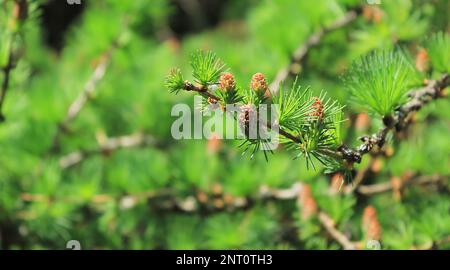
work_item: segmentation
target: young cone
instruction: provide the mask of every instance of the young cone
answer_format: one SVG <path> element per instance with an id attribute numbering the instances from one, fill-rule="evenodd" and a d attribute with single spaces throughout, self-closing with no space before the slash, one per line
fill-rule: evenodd
<path id="1" fill-rule="evenodd" d="M 324 115 L 324 107 L 321 100 L 317 97 L 313 97 L 314 103 L 311 105 L 312 109 L 311 116 L 317 117 L 320 120 L 322 120 Z"/>
<path id="2" fill-rule="evenodd" d="M 236 85 L 234 77 L 235 76 L 231 73 L 227 72 L 223 74 L 222 74 L 219 80 L 221 90 L 227 92 L 231 92 L 235 90 Z"/>
<path id="3" fill-rule="evenodd" d="M 260 73 L 257 73 L 252 76 L 251 85 L 251 89 L 258 92 L 264 92 L 268 89 L 268 85 L 265 78 L 264 74 Z"/>
<path id="4" fill-rule="evenodd" d="M 362 221 L 362 228 L 365 233 L 365 238 L 368 240 L 380 240 L 381 238 L 381 227 L 379 223 L 376 210 L 373 206 L 369 205 L 364 210 Z"/>
<path id="5" fill-rule="evenodd" d="M 424 48 L 420 49 L 416 55 L 416 59 L 415 63 L 416 67 L 419 71 L 424 72 L 428 70 L 429 66 L 429 59 L 428 52 Z"/>
<path id="6" fill-rule="evenodd" d="M 304 185 L 298 196 L 298 203 L 299 207 L 301 210 L 301 219 L 303 220 L 307 220 L 311 217 L 317 214 L 317 204 L 313 196 L 312 195 L 311 189 L 309 185 Z"/>
<path id="7" fill-rule="evenodd" d="M 258 96 L 268 98 L 272 97 L 269 89 L 268 84 L 265 78 L 264 74 L 260 73 L 255 73 L 252 77 L 251 83 L 250 86 L 252 90 L 256 92 Z"/>

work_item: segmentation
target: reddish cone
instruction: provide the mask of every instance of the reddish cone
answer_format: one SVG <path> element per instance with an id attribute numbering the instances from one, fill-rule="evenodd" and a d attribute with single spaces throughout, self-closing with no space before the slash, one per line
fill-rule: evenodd
<path id="1" fill-rule="evenodd" d="M 323 118 L 324 112 L 324 107 L 321 100 L 317 97 L 313 97 L 312 99 L 314 100 L 313 104 L 311 105 L 312 111 L 310 115 L 316 117 L 320 120 L 324 119 Z"/>
<path id="2" fill-rule="evenodd" d="M 257 73 L 252 76 L 251 85 L 251 89 L 255 91 L 261 93 L 265 93 L 267 90 L 268 92 L 268 85 L 266 80 L 264 74 L 260 73 Z"/>
<path id="3" fill-rule="evenodd" d="M 298 203 L 299 207 L 301 210 L 301 218 L 302 220 L 306 220 L 318 213 L 317 212 L 317 204 L 312 194 L 310 186 L 305 184 L 301 190 L 298 197 Z"/>
<path id="4" fill-rule="evenodd" d="M 376 209 L 372 206 L 368 205 L 364 210 L 362 221 L 362 228 L 365 233 L 366 239 L 371 240 L 380 240 L 381 238 L 381 227 L 378 220 Z"/>
<path id="5" fill-rule="evenodd" d="M 236 86 L 234 77 L 232 73 L 228 73 L 229 72 L 222 74 L 222 75 L 219 80 L 220 85 L 220 89 L 227 92 L 230 92 L 235 90 L 235 86 Z"/>

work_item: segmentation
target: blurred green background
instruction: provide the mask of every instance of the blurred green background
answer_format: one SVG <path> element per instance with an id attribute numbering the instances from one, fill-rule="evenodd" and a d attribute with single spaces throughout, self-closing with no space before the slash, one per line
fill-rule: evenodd
<path id="1" fill-rule="evenodd" d="M 415 186 L 368 196 L 360 193 L 333 192 L 332 178 L 320 169 L 307 171 L 304 160 L 294 160 L 288 151 L 279 148 L 267 163 L 261 154 L 252 159 L 242 155 L 239 142 L 215 140 L 173 140 L 169 130 L 174 120 L 170 113 L 174 104 L 185 103 L 193 107 L 193 96 L 188 93 L 173 96 L 164 87 L 164 79 L 171 67 L 180 66 L 185 74 L 190 74 L 189 55 L 197 49 L 212 50 L 223 60 L 234 74 L 239 85 L 246 87 L 254 73 L 263 72 L 270 82 L 280 70 L 289 64 L 292 53 L 315 32 L 339 19 L 352 9 L 361 11 L 353 22 L 324 36 L 318 46 L 312 47 L 302 64 L 298 82 L 319 93 L 323 90 L 346 106 L 345 141 L 356 146 L 358 136 L 376 131 L 382 124 L 380 120 L 361 113 L 361 107 L 351 103 L 341 77 L 352 61 L 374 49 L 401 46 L 415 56 L 428 36 L 437 31 L 449 32 L 449 0 L 381 0 L 381 5 L 371 5 L 361 0 L 132 0 L 83 0 L 81 5 L 68 5 L 66 1 L 28 1 L 28 18 L 13 26 L 14 0 L 0 0 L 0 47 L 3 55 L 9 42 L 19 60 L 11 75 L 10 85 L 3 109 L 7 121 L 0 124 L 0 249 L 64 249 L 68 240 L 79 240 L 83 249 L 338 249 L 342 248 L 324 229 L 317 219 L 302 219 L 296 196 L 285 200 L 265 200 L 260 198 L 261 189 L 286 189 L 299 182 L 310 185 L 317 206 L 334 220 L 337 228 L 353 241 L 364 241 L 366 232 L 361 224 L 366 207 L 370 205 L 376 209 L 381 232 L 380 242 L 383 249 L 449 248 L 450 226 L 449 176 L 450 172 L 450 109 L 448 97 L 434 102 L 418 113 L 415 124 L 404 139 L 389 142 L 393 156 L 388 158 L 366 158 L 357 168 L 370 170 L 363 184 L 387 183 L 413 175 L 443 177 L 439 184 Z M 83 92 L 92 90 L 79 112 L 72 118 L 67 118 L 69 108 Z M 248 205 L 236 208 L 235 203 L 246 199 Z"/>

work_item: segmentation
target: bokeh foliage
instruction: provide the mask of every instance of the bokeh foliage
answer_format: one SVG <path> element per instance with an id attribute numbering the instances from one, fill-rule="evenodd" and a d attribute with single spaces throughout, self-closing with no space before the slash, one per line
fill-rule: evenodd
<path id="1" fill-rule="evenodd" d="M 255 195 L 263 184 L 273 188 L 287 188 L 299 181 L 309 184 L 320 208 L 332 217 L 340 230 L 350 234 L 355 241 L 365 238 L 360 224 L 363 210 L 368 204 L 376 207 L 383 234 L 381 241 L 383 249 L 408 249 L 438 241 L 450 235 L 450 200 L 448 188 L 409 187 L 399 199 L 389 193 L 369 197 L 340 193 L 329 196 L 330 177 L 319 168 L 307 171 L 303 159 L 293 160 L 291 154 L 281 148 L 267 162 L 261 154 L 251 160 L 241 156 L 237 142 L 221 141 L 218 147 L 208 140 L 173 140 L 169 131 L 175 118 L 171 116 L 172 105 L 182 102 L 193 106 L 192 95 L 173 95 L 164 89 L 164 77 L 173 66 L 180 66 L 184 74 L 190 74 L 189 56 L 198 49 L 215 51 L 240 81 L 246 84 L 254 73 L 263 72 L 270 82 L 280 69 L 289 63 L 292 52 L 314 32 L 345 14 L 346 10 L 367 3 L 359 0 L 333 0 L 307 1 L 291 0 L 271 1 L 229 0 L 222 6 L 220 22 L 179 38 L 169 27 L 179 13 L 176 1 L 160 0 L 107 0 L 83 1 L 84 10 L 64 34 L 64 47 L 58 51 L 45 44 L 40 7 L 50 1 L 30 1 L 29 17 L 19 26 L 11 25 L 12 0 L 0 0 L 0 65 L 10 45 L 21 56 L 11 75 L 11 82 L 4 106 L 6 121 L 0 124 L 0 249 L 63 249 L 68 240 L 77 238 L 86 249 L 339 249 L 339 245 L 327 237 L 316 220 L 302 220 L 295 200 L 279 202 L 257 202 L 248 209 L 215 213 L 183 213 L 158 209 L 159 200 L 142 199 L 130 204 L 126 199 L 128 195 L 170 189 L 180 198 L 205 192 L 212 195 L 219 185 L 224 193 L 234 197 Z M 413 54 L 421 47 L 427 48 L 426 38 L 436 31 L 449 32 L 448 0 L 384 0 L 375 13 L 361 15 L 351 24 L 326 35 L 319 46 L 310 50 L 297 81 L 303 87 L 310 87 L 318 96 L 324 88 L 330 97 L 347 105 L 345 118 L 350 119 L 362 107 L 348 102 L 349 94 L 341 77 L 354 60 L 375 49 L 390 50 L 401 44 Z M 450 104 L 447 97 L 433 103 L 418 113 L 416 123 L 405 139 L 394 143 L 394 157 L 381 161 L 381 169 L 364 184 L 381 183 L 408 173 L 450 175 L 450 151 Z M 60 158 L 78 150 L 97 149 L 102 139 L 132 134 L 138 132 L 151 135 L 158 143 L 143 147 L 133 147 L 91 155 L 69 168 L 60 167 Z M 61 136 L 55 149 L 54 139 L 69 107 L 81 92 L 109 51 L 110 56 L 104 77 L 99 81 L 91 98 Z M 438 68 L 428 71 L 427 76 L 436 79 L 449 62 L 441 62 L 439 51 L 448 59 L 448 35 L 440 37 L 440 44 L 432 48 L 431 60 Z M 371 125 L 360 128 L 350 127 L 350 121 L 344 122 L 344 140 L 355 143 L 357 137 L 377 130 L 382 124 L 374 117 Z M 366 166 L 366 160 L 358 168 Z"/>

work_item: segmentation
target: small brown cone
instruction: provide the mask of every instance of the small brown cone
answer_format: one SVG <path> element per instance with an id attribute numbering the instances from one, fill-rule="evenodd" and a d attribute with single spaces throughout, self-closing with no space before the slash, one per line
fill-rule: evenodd
<path id="1" fill-rule="evenodd" d="M 375 23 L 379 23 L 382 21 L 383 15 L 383 11 L 379 8 L 375 6 L 368 5 L 364 5 L 366 6 L 363 6 L 362 13 L 363 17 L 368 21 Z"/>
<path id="2" fill-rule="evenodd" d="M 366 241 L 367 240 L 380 240 L 381 238 L 381 227 L 378 220 L 377 213 L 376 209 L 373 206 L 369 205 L 364 210 L 364 211 L 362 219 L 362 228 L 365 234 Z"/>
<path id="3" fill-rule="evenodd" d="M 324 107 L 321 100 L 317 97 L 312 97 L 313 101 L 314 101 L 312 105 L 311 104 L 312 111 L 310 115 L 316 117 L 320 120 L 322 120 L 324 115 Z"/>
<path id="4" fill-rule="evenodd" d="M 214 183 L 212 186 L 211 190 L 213 195 L 218 196 L 222 194 L 223 193 L 223 189 L 222 185 L 218 183 Z"/>
<path id="5" fill-rule="evenodd" d="M 197 200 L 202 204 L 206 204 L 204 203 L 208 202 L 209 199 L 207 194 L 206 193 L 202 191 L 198 191 L 197 194 Z"/>
<path id="6" fill-rule="evenodd" d="M 355 123 L 355 128 L 361 131 L 364 131 L 368 129 L 371 123 L 370 118 L 367 113 L 360 113 L 356 116 Z"/>
<path id="7" fill-rule="evenodd" d="M 224 200 L 220 198 L 216 198 L 215 200 L 214 198 L 213 204 L 215 208 L 220 209 L 224 208 L 225 206 Z"/>
<path id="8" fill-rule="evenodd" d="M 429 57 L 427 52 L 426 49 L 423 48 L 419 50 L 416 55 L 416 59 L 415 64 L 417 69 L 422 72 L 427 71 L 429 66 Z"/>
<path id="9" fill-rule="evenodd" d="M 226 205 L 232 205 L 234 200 L 234 197 L 230 194 L 226 193 L 228 194 L 224 194 L 223 199 Z"/>
<path id="10" fill-rule="evenodd" d="M 301 213 L 301 219 L 303 220 L 307 220 L 311 217 L 317 214 L 317 204 L 314 198 L 313 198 L 310 186 L 305 184 L 301 190 L 298 197 L 298 203 Z"/>
<path id="11" fill-rule="evenodd" d="M 379 158 L 374 158 L 373 162 L 370 169 L 371 169 L 372 172 L 377 173 L 378 173 L 382 170 L 383 166 L 383 159 Z"/>

